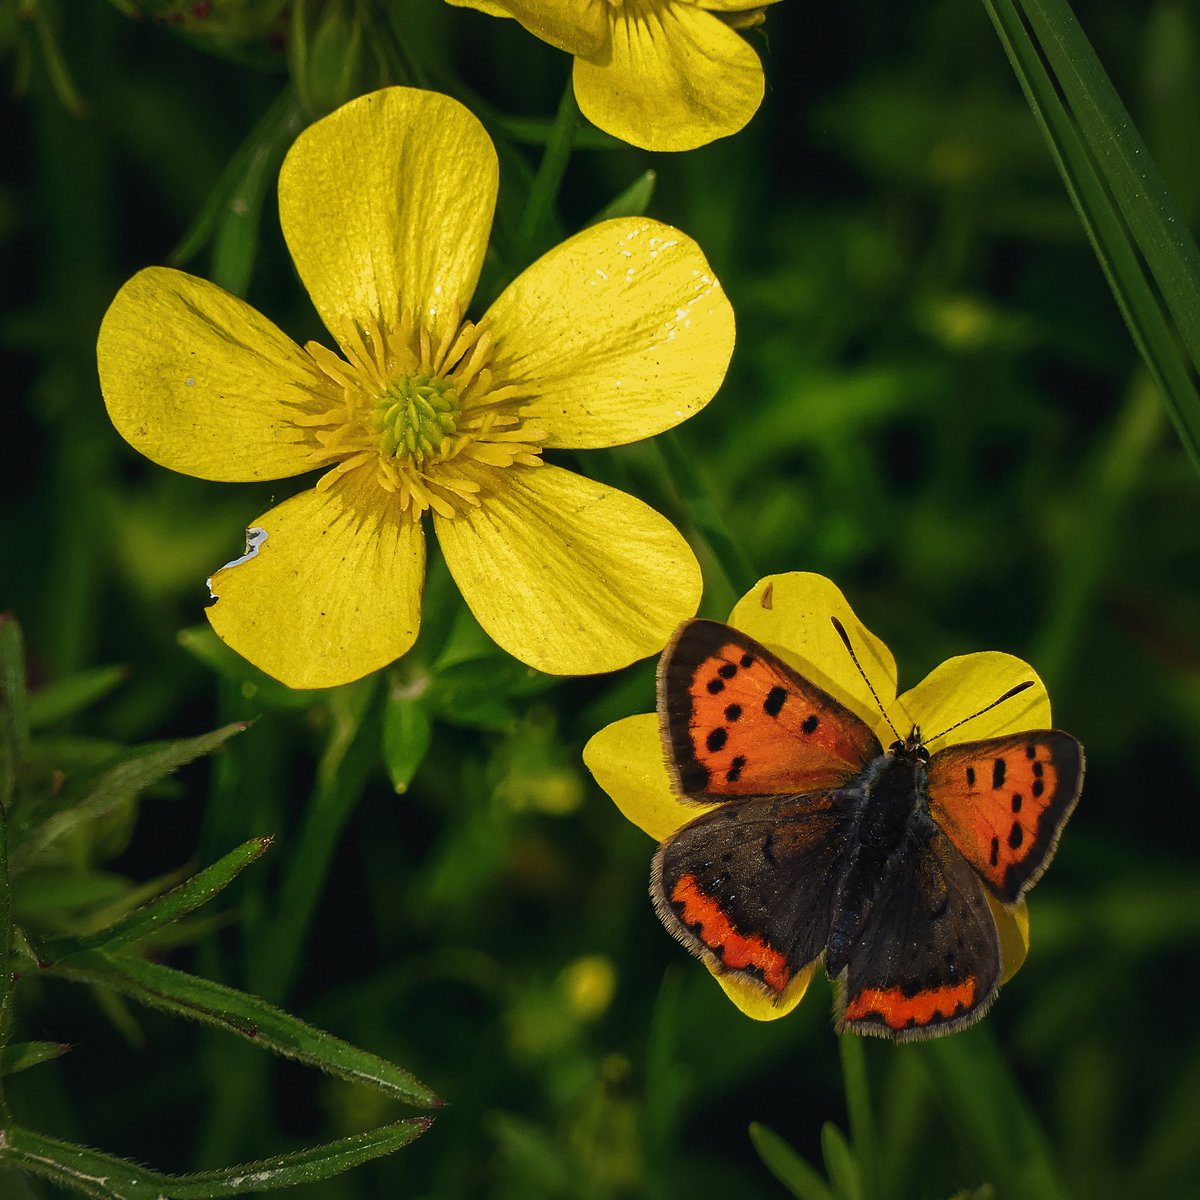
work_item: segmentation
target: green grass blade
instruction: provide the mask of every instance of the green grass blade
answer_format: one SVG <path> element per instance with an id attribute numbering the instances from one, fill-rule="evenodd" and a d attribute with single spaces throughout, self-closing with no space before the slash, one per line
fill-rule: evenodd
<path id="1" fill-rule="evenodd" d="M 1159 297 L 1151 287 L 1130 236 L 1068 110 L 1064 106 L 1034 42 L 1012 0 L 983 0 L 1064 182 L 1135 343 L 1152 376 L 1193 465 L 1200 471 L 1200 394 Z"/>
<path id="2" fill-rule="evenodd" d="M 777 1180 L 799 1200 L 833 1200 L 833 1194 L 822 1175 L 771 1129 L 756 1122 L 749 1126 L 750 1138 L 762 1162 Z"/>
<path id="3" fill-rule="evenodd" d="M 430 1126 L 431 1118 L 413 1118 L 287 1155 L 194 1175 L 174 1177 L 145 1169 L 132 1162 L 13 1126 L 0 1130 L 0 1164 L 16 1167 L 98 1200 L 203 1200 L 249 1194 L 323 1180 L 410 1144 Z"/>
<path id="4" fill-rule="evenodd" d="M 877 1142 L 875 1123 L 871 1107 L 863 1039 L 853 1034 L 842 1034 L 838 1038 L 850 1131 L 864 1200 L 878 1200 L 879 1188 L 876 1176 Z"/>
<path id="5" fill-rule="evenodd" d="M 40 688 L 30 695 L 28 701 L 28 717 L 31 728 L 37 729 L 71 717 L 107 695 L 127 677 L 128 671 L 124 666 L 116 665 L 96 668 L 79 672 Z"/>
<path id="6" fill-rule="evenodd" d="M 27 756 L 29 748 L 29 724 L 27 708 L 23 638 L 19 623 L 8 614 L 0 614 L 0 804 L 7 809 L 13 796 L 18 769 Z"/>
<path id="7" fill-rule="evenodd" d="M 141 747 L 108 765 L 95 777 L 80 788 L 78 793 L 66 792 L 67 804 L 29 832 L 11 852 L 10 867 L 14 873 L 30 865 L 40 853 L 65 834 L 85 823 L 104 816 L 125 800 L 164 778 L 183 765 L 217 749 L 233 736 L 247 728 L 247 723 L 238 722 L 198 737 Z"/>
<path id="8" fill-rule="evenodd" d="M 615 196 L 588 222 L 588 226 L 597 224 L 610 219 L 644 215 L 650 207 L 657 181 L 657 173 L 653 170 L 647 170 L 635 179 L 630 185 Z"/>
<path id="9" fill-rule="evenodd" d="M 0 1075 L 10 1075 L 62 1056 L 71 1049 L 71 1045 L 67 1043 L 36 1041 L 35 1042 L 15 1043 L 4 1047 L 0 1052 Z"/>
<path id="10" fill-rule="evenodd" d="M 1021 0 L 1022 6 L 1086 141 L 1157 283 L 1194 365 L 1200 370 L 1200 253 L 1186 222 L 1120 98 L 1066 0 Z"/>
<path id="11" fill-rule="evenodd" d="M 821 1129 L 821 1145 L 826 1172 L 839 1200 L 863 1200 L 860 1176 L 854 1153 L 842 1132 L 834 1122 L 826 1122 Z"/>
<path id="12" fill-rule="evenodd" d="M 239 874 L 263 855 L 272 842 L 270 837 L 251 839 L 218 861 L 152 901 L 138 908 L 110 927 L 85 938 L 53 939 L 42 946 L 43 961 L 47 963 L 85 950 L 100 949 L 110 951 L 150 936 L 209 901 L 233 881 Z"/>
<path id="13" fill-rule="evenodd" d="M 43 974 L 113 990 L 151 1008 L 158 1009 L 251 1038 L 260 1047 L 300 1061 L 347 1080 L 367 1085 L 397 1099 L 423 1107 L 440 1106 L 440 1101 L 429 1088 L 403 1069 L 311 1026 L 256 997 L 182 971 L 132 957 L 109 955 L 99 950 L 87 950 L 46 967 Z"/>

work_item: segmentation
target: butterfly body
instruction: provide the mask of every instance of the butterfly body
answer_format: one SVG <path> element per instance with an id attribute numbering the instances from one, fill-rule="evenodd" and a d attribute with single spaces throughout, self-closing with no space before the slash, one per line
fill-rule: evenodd
<path id="1" fill-rule="evenodd" d="M 1001 974 L 1000 938 L 989 903 L 1015 905 L 1043 870 L 1079 791 L 1083 762 L 1078 742 L 1057 730 L 1040 730 L 950 747 L 930 755 L 916 729 L 885 751 L 867 723 L 758 643 L 728 626 L 696 620 L 681 627 L 660 665 L 660 717 L 670 773 L 683 798 L 716 805 L 664 841 L 654 860 L 651 891 L 661 919 L 675 937 L 719 972 L 735 972 L 777 998 L 818 959 L 837 984 L 836 1025 L 901 1040 L 951 1031 L 979 1019 L 995 997 Z"/>

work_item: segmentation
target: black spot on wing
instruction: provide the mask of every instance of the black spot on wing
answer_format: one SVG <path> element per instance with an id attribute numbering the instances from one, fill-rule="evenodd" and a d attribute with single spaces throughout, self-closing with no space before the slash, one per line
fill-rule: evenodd
<path id="1" fill-rule="evenodd" d="M 998 789 L 1002 787 L 1005 779 L 1006 771 L 1006 761 L 1002 758 L 996 758 L 993 764 L 993 772 L 992 783 L 993 789 Z"/>
<path id="2" fill-rule="evenodd" d="M 727 740 L 727 731 L 721 726 L 710 731 L 706 739 L 706 746 L 709 751 L 715 753 L 721 750 L 724 746 Z"/>
<path id="3" fill-rule="evenodd" d="M 777 686 L 770 689 L 764 701 L 763 707 L 765 712 L 772 717 L 778 716 L 787 698 L 787 692 L 783 687 Z"/>

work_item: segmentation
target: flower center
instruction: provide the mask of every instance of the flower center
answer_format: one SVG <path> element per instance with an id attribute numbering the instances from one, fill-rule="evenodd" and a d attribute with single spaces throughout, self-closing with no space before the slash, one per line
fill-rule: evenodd
<path id="1" fill-rule="evenodd" d="M 410 459 L 421 465 L 440 451 L 446 439 L 456 433 L 460 424 L 461 406 L 455 389 L 450 380 L 425 374 L 399 375 L 390 383 L 377 402 L 375 417 L 380 436 L 379 444 L 384 455 Z"/>

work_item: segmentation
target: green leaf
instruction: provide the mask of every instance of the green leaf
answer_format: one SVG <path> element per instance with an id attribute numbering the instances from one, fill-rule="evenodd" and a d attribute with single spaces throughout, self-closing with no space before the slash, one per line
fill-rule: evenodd
<path id="1" fill-rule="evenodd" d="M 140 747 L 106 766 L 98 775 L 76 789 L 68 788 L 64 795 L 65 805 L 25 835 L 11 853 L 10 867 L 14 873 L 27 867 L 59 838 L 87 822 L 94 821 L 113 811 L 117 806 L 187 763 L 220 747 L 231 737 L 248 727 L 240 721 L 199 737 Z"/>
<path id="2" fill-rule="evenodd" d="M 180 629 L 175 638 L 181 647 L 222 678 L 237 684 L 244 699 L 270 709 L 284 711 L 297 711 L 306 709 L 329 696 L 331 689 L 292 689 L 272 678 L 249 663 L 219 639 L 210 626 L 200 625 Z"/>
<path id="3" fill-rule="evenodd" d="M 23 638 L 18 622 L 8 614 L 0 614 L 0 805 L 7 809 L 11 801 L 18 770 L 27 757 L 29 746 L 29 725 L 26 698 Z"/>
<path id="4" fill-rule="evenodd" d="M 195 1200 L 242 1195 L 324 1180 L 408 1145 L 428 1129 L 432 1119 L 420 1116 L 291 1154 L 242 1164 L 221 1170 L 175 1177 L 149 1170 L 122 1159 L 13 1126 L 0 1129 L 0 1165 L 12 1165 L 98 1200 Z"/>
<path id="5" fill-rule="evenodd" d="M 432 717 L 424 698 L 392 694 L 388 699 L 384 709 L 382 739 L 383 755 L 394 790 L 399 794 L 405 793 L 430 748 L 432 737 Z"/>
<path id="6" fill-rule="evenodd" d="M 60 1043 L 38 1041 L 32 1042 L 11 1044 L 0 1050 L 0 1075 L 10 1075 L 61 1056 L 68 1052 L 73 1047 L 68 1043 Z"/>
<path id="7" fill-rule="evenodd" d="M 1180 352 L 1176 331 L 1138 256 L 1121 210 L 1098 170 L 1094 156 L 1099 147 L 1090 150 L 1071 112 L 1067 109 L 1014 0 L 983 0 L 1056 164 L 1139 352 L 1143 357 L 1193 464 L 1200 470 L 1200 398 L 1189 362 Z"/>
<path id="8" fill-rule="evenodd" d="M 85 950 L 100 949 L 110 951 L 152 936 L 168 925 L 208 902 L 233 881 L 247 867 L 259 859 L 271 844 L 272 838 L 262 837 L 248 841 L 212 865 L 151 902 L 137 909 L 110 927 L 85 938 L 56 939 L 48 942 L 41 948 L 45 963 Z"/>
<path id="9" fill-rule="evenodd" d="M 593 225 L 609 219 L 644 215 L 648 210 L 652 200 L 658 176 L 654 170 L 647 170 L 625 189 L 619 193 L 602 208 L 588 224 Z"/>
<path id="10" fill-rule="evenodd" d="M 116 991 L 148 1007 L 155 1008 L 250 1038 L 263 1048 L 323 1070 L 338 1077 L 370 1086 L 388 1095 L 415 1105 L 431 1108 L 442 1103 L 428 1087 L 406 1071 L 369 1052 L 364 1051 L 307 1024 L 253 995 L 164 966 L 125 955 L 111 955 L 101 950 L 84 950 L 47 966 L 42 973 Z"/>
<path id="11" fill-rule="evenodd" d="M 61 721 L 88 707 L 115 689 L 127 676 L 127 668 L 115 665 L 80 672 L 41 688 L 30 695 L 28 702 L 28 717 L 30 726 L 36 729 Z"/>
<path id="12" fill-rule="evenodd" d="M 858 1168 L 851 1148 L 837 1125 L 832 1122 L 826 1122 L 821 1129 L 822 1152 L 827 1175 L 839 1200 L 863 1200 Z"/>
<path id="13" fill-rule="evenodd" d="M 749 1126 L 750 1138 L 761 1160 L 775 1178 L 799 1200 L 833 1200 L 833 1194 L 822 1175 L 799 1155 L 778 1134 L 756 1122 Z"/>

